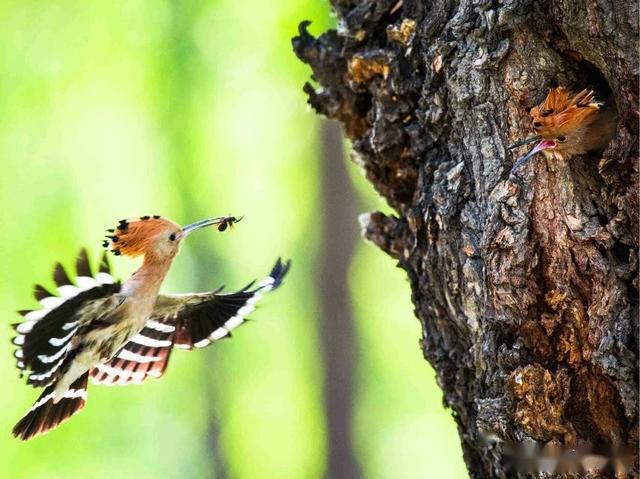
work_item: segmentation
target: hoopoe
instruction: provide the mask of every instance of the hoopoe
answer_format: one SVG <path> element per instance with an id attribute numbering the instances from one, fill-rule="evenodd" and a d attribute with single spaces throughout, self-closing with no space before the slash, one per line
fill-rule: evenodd
<path id="1" fill-rule="evenodd" d="M 204 220 L 182 227 L 161 216 L 144 216 L 136 219 L 121 220 L 117 227 L 110 230 L 104 245 L 112 254 L 143 258 L 142 265 L 122 285 L 111 276 L 106 251 L 103 256 L 97 274 L 92 274 L 86 250 L 82 250 L 76 264 L 77 276 L 73 283 L 59 262 L 53 272 L 58 294 L 54 295 L 41 286 L 35 287 L 35 295 L 42 309 L 21 312 L 25 320 L 13 326 L 18 334 L 12 342 L 19 347 L 14 353 L 20 371 L 27 374 L 27 383 L 37 388 L 45 388 L 38 400 L 13 429 L 14 436 L 26 440 L 53 429 L 83 408 L 87 399 L 87 385 L 90 376 L 94 384 L 121 385 L 142 383 L 147 377 L 158 378 L 164 374 L 173 347 L 189 350 L 204 347 L 217 340 L 230 336 L 230 332 L 241 324 L 263 294 L 278 287 L 287 273 L 291 262 L 278 259 L 268 276 L 254 287 L 253 282 L 235 293 L 221 294 L 222 287 L 210 292 L 186 294 L 159 294 L 160 287 L 185 237 L 195 230 L 214 225 L 221 232 L 238 221 L 235 217 L 222 217 Z"/>
<path id="2" fill-rule="evenodd" d="M 557 87 L 550 90 L 545 100 L 539 105 L 532 108 L 530 112 L 533 122 L 533 128 L 537 135 L 510 146 L 510 149 L 536 141 L 540 141 L 533 149 L 513 165 L 512 171 L 514 171 L 537 153 L 541 152 L 547 157 L 560 159 L 604 149 L 613 137 L 616 127 L 616 112 L 613 106 L 606 106 L 601 102 L 596 101 L 594 92 L 586 89 L 574 94 L 563 87 Z"/>

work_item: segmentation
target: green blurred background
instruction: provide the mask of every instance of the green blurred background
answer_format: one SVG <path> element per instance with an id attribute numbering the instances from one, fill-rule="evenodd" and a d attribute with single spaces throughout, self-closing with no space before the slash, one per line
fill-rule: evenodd
<path id="1" fill-rule="evenodd" d="M 310 19 L 316 35 L 332 25 L 328 3 L 309 0 L 127 1 L 6 1 L 0 2 L 0 154 L 3 176 L 1 189 L 0 308 L 4 313 L 0 375 L 5 392 L 0 395 L 0 478 L 158 478 L 326 478 L 332 455 L 344 450 L 364 478 L 466 477 L 453 418 L 443 407 L 433 373 L 419 350 L 420 327 L 413 315 L 408 282 L 392 260 L 357 237 L 355 214 L 349 236 L 355 249 L 344 266 L 349 308 L 342 317 L 322 317 L 332 300 L 318 282 L 327 254 L 322 246 L 336 231 L 323 215 L 323 179 L 336 171 L 324 171 L 328 125 L 308 109 L 302 86 L 311 73 L 294 55 L 289 44 L 300 20 Z M 244 214 L 246 219 L 231 232 L 206 231 L 188 238 L 162 289 L 177 292 L 213 289 L 223 283 L 231 290 L 267 273 L 277 255 L 292 257 L 294 264 L 283 288 L 265 299 L 250 324 L 239 329 L 232 339 L 194 353 L 176 352 L 164 379 L 126 388 L 91 387 L 88 408 L 55 431 L 25 444 L 11 438 L 10 430 L 39 394 L 19 380 L 12 356 L 10 324 L 20 319 L 13 311 L 36 306 L 30 292 L 35 281 L 51 287 L 50 273 L 55 260 L 71 267 L 79 248 L 86 245 L 97 260 L 104 231 L 123 217 L 160 214 L 183 224 L 211 215 Z M 344 350 L 348 397 L 337 406 L 345 408 L 347 444 L 335 444 L 326 398 L 335 370 L 328 371 L 325 352 L 333 330 L 354 320 Z M 337 166 L 348 170 L 356 194 L 337 198 L 356 212 L 385 209 L 356 166 L 344 159 Z M 128 275 L 136 266 L 128 259 L 111 260 L 118 277 Z"/>

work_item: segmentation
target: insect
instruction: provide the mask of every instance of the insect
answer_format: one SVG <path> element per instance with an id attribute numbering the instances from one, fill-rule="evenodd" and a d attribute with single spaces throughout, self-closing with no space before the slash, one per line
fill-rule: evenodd
<path id="1" fill-rule="evenodd" d="M 44 390 L 35 403 L 13 429 L 14 436 L 26 440 L 53 429 L 83 408 L 87 399 L 87 388 L 89 377 L 94 384 L 125 385 L 161 377 L 165 372 L 172 350 L 201 348 L 230 335 L 231 331 L 243 323 L 263 294 L 280 286 L 291 265 L 278 259 L 268 276 L 257 285 L 253 283 L 234 293 L 223 294 L 220 288 L 210 292 L 182 294 L 159 294 L 159 289 L 184 239 L 195 230 L 214 225 L 221 231 L 238 221 L 233 216 L 207 219 L 182 227 L 170 220 L 159 216 L 145 216 L 135 219 L 121 220 L 116 228 L 110 229 L 105 245 L 114 255 L 143 258 L 142 265 L 122 284 L 111 276 L 106 252 L 96 273 L 92 272 L 86 250 L 82 250 L 76 263 L 77 276 L 73 282 L 61 265 L 57 264 L 53 272 L 58 294 L 53 294 L 41 286 L 36 286 L 35 295 L 41 309 L 20 312 L 25 321 L 14 325 L 17 335 L 12 341 L 17 347 L 14 354 L 21 374 L 26 374 L 28 384 Z"/>
<path id="2" fill-rule="evenodd" d="M 617 115 L 614 107 L 595 100 L 595 92 L 586 89 L 574 94 L 563 87 L 558 87 L 550 90 L 545 100 L 539 105 L 531 108 L 532 126 L 537 135 L 511 145 L 508 150 L 537 141 L 539 142 L 533 149 L 513 165 L 512 171 L 517 169 L 537 153 L 541 152 L 550 158 L 565 159 L 592 151 L 603 150 L 611 140 L 615 132 Z"/>
<path id="3" fill-rule="evenodd" d="M 244 217 L 237 218 L 232 216 L 228 216 L 223 218 L 222 218 L 221 222 L 217 225 L 217 229 L 221 232 L 226 231 L 227 227 L 232 228 L 236 223 L 240 222 L 243 218 Z"/>

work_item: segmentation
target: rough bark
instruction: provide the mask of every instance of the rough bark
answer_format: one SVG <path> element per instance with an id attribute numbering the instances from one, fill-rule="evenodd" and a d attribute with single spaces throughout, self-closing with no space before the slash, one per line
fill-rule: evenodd
<path id="1" fill-rule="evenodd" d="M 637 5 L 636 1 L 560 0 L 550 2 L 470 0 L 331 0 L 340 26 L 314 39 L 304 22 L 293 42 L 297 55 L 311 66 L 317 86 L 304 85 L 311 105 L 321 114 L 340 121 L 370 182 L 397 212 L 397 217 L 374 212 L 363 219 L 364 235 L 397 260 L 410 279 L 415 310 L 423 329 L 422 347 L 426 358 L 435 368 L 445 401 L 454 411 L 468 469 L 474 478 L 515 476 L 505 468 L 502 457 L 505 441 L 517 442 L 531 439 L 545 443 L 627 444 L 638 451 L 638 52 Z M 550 86 L 594 87 L 600 97 L 616 103 L 620 115 L 616 135 L 604 153 L 551 162 L 540 155 L 517 177 L 509 174 L 514 158 L 505 146 L 530 134 L 529 108 L 543 99 Z"/>

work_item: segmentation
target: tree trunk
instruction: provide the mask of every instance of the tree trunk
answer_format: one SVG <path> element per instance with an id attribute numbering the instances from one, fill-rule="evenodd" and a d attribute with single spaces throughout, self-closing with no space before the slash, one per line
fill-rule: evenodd
<path id="1" fill-rule="evenodd" d="M 318 260 L 318 283 L 321 291 L 320 302 L 321 332 L 325 369 L 325 412 L 327 420 L 328 460 L 326 477 L 332 479 L 358 479 L 360 474 L 350 439 L 350 420 L 352 412 L 354 361 L 353 321 L 349 297 L 348 270 L 358 238 L 357 230 L 353 222 L 355 197 L 343 157 L 341 132 L 335 122 L 324 121 L 320 127 L 323 164 L 321 168 L 322 190 L 322 248 Z"/>
<path id="2" fill-rule="evenodd" d="M 311 105 L 320 113 L 340 121 L 370 182 L 397 212 L 397 218 L 373 212 L 362 219 L 366 237 L 396 259 L 409 276 L 415 310 L 422 325 L 424 355 L 436 370 L 446 403 L 454 411 L 470 476 L 481 478 L 519 475 L 504 466 L 505 445 L 533 439 L 541 444 L 591 445 L 604 456 L 602 446 L 630 446 L 637 469 L 638 424 L 638 62 L 637 2 L 628 0 L 558 0 L 554 2 L 466 0 L 332 0 L 340 27 L 313 38 L 303 23 L 293 43 L 297 55 L 311 66 L 319 87 L 305 86 Z M 514 158 L 505 145 L 530 135 L 529 108 L 542 100 L 551 86 L 594 87 L 599 98 L 616 104 L 619 115 L 617 133 L 603 154 L 592 154 L 554 162 L 539 155 L 516 177 L 509 174 Z"/>

